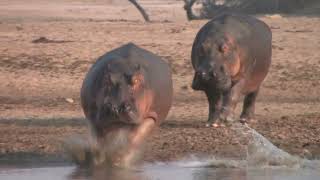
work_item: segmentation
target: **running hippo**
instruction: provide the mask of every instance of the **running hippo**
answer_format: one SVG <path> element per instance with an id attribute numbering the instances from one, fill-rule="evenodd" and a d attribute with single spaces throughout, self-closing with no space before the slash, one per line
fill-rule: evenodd
<path id="1" fill-rule="evenodd" d="M 150 133 L 153 128 L 165 119 L 171 106 L 173 89 L 171 73 L 169 65 L 159 57 L 131 43 L 130 43 L 111 51 L 101 56 L 91 68 L 84 79 L 81 91 L 81 101 L 83 110 L 86 117 L 89 121 L 98 141 L 108 134 L 108 132 L 117 128 L 125 128 L 130 127 L 129 143 L 127 152 L 122 159 L 121 164 L 126 165 L 129 163 L 135 150 L 142 142 L 145 137 Z"/>
<path id="2" fill-rule="evenodd" d="M 195 39 L 192 49 L 192 64 L 195 71 L 192 87 L 195 90 L 200 90 L 205 92 L 209 103 L 209 114 L 207 126 L 217 126 L 216 122 L 228 122 L 233 121 L 233 114 L 237 103 L 241 95 L 245 95 L 240 121 L 245 122 L 253 118 L 254 114 L 256 98 L 261 84 L 267 75 L 271 63 L 272 47 L 272 34 L 270 28 L 263 22 L 255 18 L 249 16 L 232 14 L 224 14 L 213 19 L 203 26 L 198 33 Z"/>

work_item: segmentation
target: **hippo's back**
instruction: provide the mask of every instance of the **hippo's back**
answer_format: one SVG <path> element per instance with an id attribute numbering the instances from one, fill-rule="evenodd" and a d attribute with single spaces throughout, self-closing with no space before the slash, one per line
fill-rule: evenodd
<path id="1" fill-rule="evenodd" d="M 262 21 L 254 17 L 246 15 L 236 14 L 226 14 L 212 20 L 212 22 L 220 22 L 215 26 L 220 26 L 221 30 L 227 33 L 233 37 L 240 48 L 241 47 L 244 51 L 246 51 L 249 58 L 254 58 L 260 61 L 265 61 L 265 63 L 271 60 L 272 46 L 272 33 L 268 25 Z"/>

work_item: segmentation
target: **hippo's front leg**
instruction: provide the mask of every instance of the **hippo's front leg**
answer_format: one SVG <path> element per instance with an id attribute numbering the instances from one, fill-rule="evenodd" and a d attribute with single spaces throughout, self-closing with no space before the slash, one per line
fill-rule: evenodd
<path id="1" fill-rule="evenodd" d="M 212 91 L 208 90 L 210 91 L 205 91 L 206 93 L 209 105 L 209 111 L 208 120 L 206 126 L 207 127 L 213 126 L 218 118 L 221 110 L 221 106 L 222 102 L 221 93 L 218 93 L 213 90 L 214 91 Z"/>
<path id="2" fill-rule="evenodd" d="M 115 164 L 124 167 L 129 167 L 133 161 L 135 157 L 137 150 L 138 152 L 138 147 L 142 144 L 146 137 L 151 132 L 155 125 L 155 120 L 151 118 L 147 118 L 139 125 L 136 128 L 131 135 L 130 139 L 129 140 L 130 145 L 129 143 L 128 151 L 125 152 L 127 152 L 120 161 L 120 163 Z"/>
<path id="3" fill-rule="evenodd" d="M 234 120 L 234 111 L 239 100 L 244 84 L 244 80 L 240 80 L 231 87 L 231 89 L 223 93 L 223 99 L 222 106 L 219 118 L 220 121 L 227 123 L 233 122 Z"/>

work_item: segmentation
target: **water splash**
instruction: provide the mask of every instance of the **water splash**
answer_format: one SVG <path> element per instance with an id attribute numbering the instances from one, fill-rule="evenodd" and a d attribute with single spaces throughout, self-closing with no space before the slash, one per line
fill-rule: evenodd
<path id="1" fill-rule="evenodd" d="M 320 169 L 320 160 L 309 160 L 292 155 L 285 151 L 277 147 L 273 144 L 270 141 L 255 130 L 246 125 L 235 124 L 233 129 L 243 134 L 247 134 L 249 139 L 249 143 L 247 149 L 247 162 L 249 167 L 275 167 L 298 168 L 305 168 Z"/>
<path id="2" fill-rule="evenodd" d="M 112 166 L 115 161 L 125 153 L 128 148 L 129 142 L 129 136 L 130 130 L 125 128 L 121 129 L 118 129 L 114 131 L 108 132 L 103 138 L 98 141 L 96 137 L 91 135 L 84 136 L 76 135 L 71 137 L 64 141 L 63 145 L 66 152 L 69 156 L 77 165 L 86 167 L 91 166 L 98 166 L 103 165 L 108 166 Z M 137 159 L 140 152 L 138 149 L 136 153 Z"/>
<path id="3" fill-rule="evenodd" d="M 199 157 L 195 155 L 193 155 L 189 157 L 182 160 L 177 161 L 169 163 L 175 166 L 177 166 L 185 168 L 245 168 L 247 163 L 246 164 L 246 160 L 237 160 L 222 158 L 218 158 L 214 156 L 208 157 Z"/>
<path id="4" fill-rule="evenodd" d="M 295 169 L 299 168 L 316 169 L 320 170 L 320 160 L 309 160 L 305 159 L 292 155 L 285 151 L 277 147 L 273 144 L 270 141 L 255 130 L 251 128 L 247 125 L 243 125 L 239 123 L 240 124 L 232 124 L 231 129 L 241 137 L 248 139 L 247 154 L 244 160 L 236 160 L 224 159 L 213 157 L 201 158 L 193 157 L 183 160 L 176 162 L 177 165 L 183 167 L 200 167 L 223 168 L 246 168 L 250 169 L 261 168 L 291 168 Z"/>
<path id="5" fill-rule="evenodd" d="M 166 163 L 163 165 L 170 166 L 176 166 L 184 168 L 198 168 L 202 167 L 213 168 L 285 168 L 292 168 L 297 169 L 297 168 L 320 169 L 320 160 L 309 160 L 294 156 L 272 144 L 269 140 L 247 125 L 243 125 L 237 122 L 230 127 L 234 133 L 237 133 L 239 137 L 244 138 L 248 140 L 247 151 L 246 157 L 242 158 L 245 160 L 237 160 L 218 158 L 213 156 L 201 157 L 193 156 L 179 161 Z M 103 164 L 111 165 L 112 158 L 121 154 L 120 149 L 126 149 L 128 144 L 128 135 L 129 131 L 126 129 L 121 129 L 107 135 L 102 143 L 98 144 L 96 139 L 92 137 L 82 137 L 78 136 L 69 139 L 65 144 L 66 149 L 68 153 L 77 164 L 86 166 L 94 164 L 96 165 Z"/>
<path id="6" fill-rule="evenodd" d="M 246 131 L 246 134 L 248 134 L 249 142 L 247 149 L 247 161 L 249 167 L 255 167 L 260 166 L 258 167 L 273 166 L 282 166 L 292 168 L 299 167 L 301 160 L 300 158 L 292 155 L 281 149 L 277 147 L 273 144 L 270 141 L 253 129 L 246 125 L 239 125 L 238 123 L 237 128 L 233 128 L 236 130 L 242 132 L 242 133 Z"/>

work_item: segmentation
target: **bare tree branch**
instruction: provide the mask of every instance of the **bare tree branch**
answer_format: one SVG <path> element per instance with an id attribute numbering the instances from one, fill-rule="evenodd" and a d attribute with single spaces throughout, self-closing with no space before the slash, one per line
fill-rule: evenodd
<path id="1" fill-rule="evenodd" d="M 200 19 L 198 17 L 193 14 L 192 9 L 193 4 L 198 0 L 184 0 L 185 3 L 184 8 L 186 11 L 186 13 L 188 20 Z"/>
<path id="2" fill-rule="evenodd" d="M 142 7 L 142 6 L 139 5 L 136 1 L 137 0 L 129 0 L 129 2 L 131 2 L 139 11 L 143 17 L 146 22 L 150 22 L 149 16 L 148 15 Z"/>

